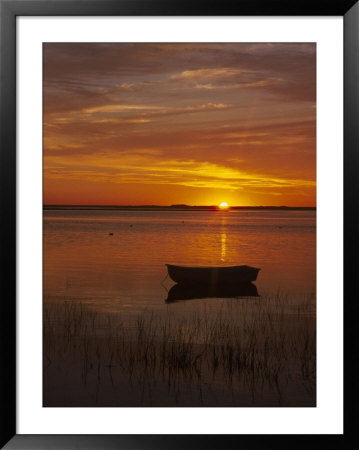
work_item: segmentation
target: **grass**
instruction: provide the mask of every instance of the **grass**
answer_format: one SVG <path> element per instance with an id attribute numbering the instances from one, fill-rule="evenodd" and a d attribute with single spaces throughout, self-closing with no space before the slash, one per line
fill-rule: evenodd
<path id="1" fill-rule="evenodd" d="M 305 396 L 308 404 L 315 406 L 316 353 L 315 302 L 314 296 L 307 296 L 294 304 L 286 296 L 280 294 L 259 299 L 231 300 L 221 303 L 220 309 L 215 312 L 205 308 L 183 315 L 174 314 L 170 308 L 164 316 L 146 312 L 130 319 L 117 314 L 111 315 L 100 314 L 86 305 L 71 300 L 60 304 L 44 303 L 44 379 L 45 385 L 54 387 L 58 381 L 54 375 L 59 367 L 73 367 L 68 383 L 78 383 L 85 387 L 107 390 L 110 385 L 115 388 L 121 378 L 121 391 L 126 384 L 143 394 L 137 402 L 141 406 L 162 404 L 161 395 L 172 399 L 173 405 L 191 404 L 190 393 L 194 385 L 198 396 L 193 405 L 217 402 L 221 406 L 221 395 L 227 398 L 223 404 L 255 404 L 259 397 L 266 406 L 287 405 L 296 406 L 298 396 Z M 45 404 L 47 395 L 51 397 L 51 387 L 45 388 Z M 231 401 L 226 396 L 223 392 L 230 393 Z M 149 400 L 151 391 L 155 397 Z M 53 381 L 46 384 L 47 377 Z"/>

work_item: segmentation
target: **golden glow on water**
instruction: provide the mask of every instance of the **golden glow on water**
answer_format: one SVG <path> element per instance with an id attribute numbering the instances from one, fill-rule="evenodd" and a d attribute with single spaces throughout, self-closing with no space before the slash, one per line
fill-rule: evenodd
<path id="1" fill-rule="evenodd" d="M 225 262 L 226 258 L 226 247 L 227 235 L 224 231 L 221 235 L 221 261 L 224 262 Z"/>
<path id="2" fill-rule="evenodd" d="M 201 266 L 227 266 L 244 264 L 261 268 L 256 284 L 261 295 L 265 292 L 276 292 L 279 288 L 286 293 L 301 294 L 315 291 L 315 211 L 293 212 L 264 211 L 256 212 L 228 210 L 220 211 L 183 212 L 145 211 L 49 211 L 45 213 L 44 228 L 44 295 L 51 300 L 70 298 L 88 302 L 101 311 L 114 310 L 124 312 L 141 311 L 145 308 L 163 309 L 167 293 L 161 284 L 167 273 L 166 264 Z M 171 287 L 171 282 L 168 278 L 165 283 L 167 287 Z"/>
<path id="3" fill-rule="evenodd" d="M 307 295 L 315 292 L 315 211 L 247 211 L 231 209 L 227 211 L 135 211 L 45 210 L 44 215 L 44 309 L 44 406 L 64 406 L 64 397 L 73 406 L 198 406 L 274 406 L 315 404 L 315 297 Z M 198 298 L 168 303 L 169 291 L 174 285 L 167 275 L 166 263 L 196 266 L 229 266 L 246 264 L 261 269 L 254 287 L 259 296 L 239 297 Z M 241 354 L 253 358 L 255 370 L 227 364 L 227 359 L 221 360 L 224 347 L 227 355 Z M 313 368 L 303 374 L 303 361 L 308 361 L 306 368 Z M 248 388 L 248 375 L 256 381 Z M 288 343 L 281 353 L 277 351 L 282 343 Z M 95 361 L 97 368 L 93 369 L 86 361 Z M 204 348 L 208 348 L 208 355 L 199 356 Z M 200 370 L 193 379 L 193 366 Z M 245 372 L 233 372 L 231 367 Z M 279 388 L 273 380 L 280 380 Z M 183 360 L 183 347 L 187 355 Z M 185 367 L 177 361 L 185 361 Z M 177 383 L 168 383 L 175 378 Z"/>

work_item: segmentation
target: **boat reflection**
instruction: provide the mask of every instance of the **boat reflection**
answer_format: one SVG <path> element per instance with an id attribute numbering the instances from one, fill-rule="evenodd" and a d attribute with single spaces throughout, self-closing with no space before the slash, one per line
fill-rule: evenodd
<path id="1" fill-rule="evenodd" d="M 255 297 L 259 297 L 256 285 L 252 283 L 224 284 L 193 284 L 177 283 L 168 292 L 168 296 L 166 300 L 167 303 L 174 302 L 181 300 L 186 300 L 206 298 L 222 298 Z"/>

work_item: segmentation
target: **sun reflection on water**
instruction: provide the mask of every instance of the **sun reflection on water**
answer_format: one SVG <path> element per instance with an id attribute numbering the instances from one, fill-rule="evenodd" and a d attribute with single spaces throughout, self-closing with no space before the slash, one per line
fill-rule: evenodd
<path id="1" fill-rule="evenodd" d="M 221 237 L 221 261 L 224 262 L 226 258 L 226 248 L 227 234 L 224 232 L 222 232 Z"/>

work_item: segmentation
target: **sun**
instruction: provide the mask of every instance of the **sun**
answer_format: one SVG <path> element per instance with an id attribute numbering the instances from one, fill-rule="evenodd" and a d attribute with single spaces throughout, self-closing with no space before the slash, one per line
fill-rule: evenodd
<path id="1" fill-rule="evenodd" d="M 222 202 L 221 204 L 220 202 L 220 206 L 219 204 L 220 209 L 228 209 L 229 207 L 228 203 L 226 202 Z"/>

